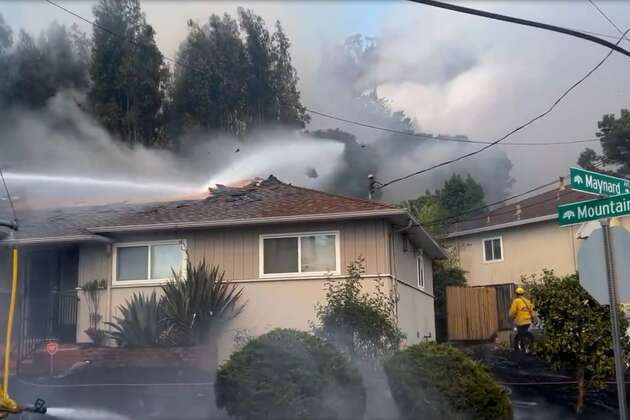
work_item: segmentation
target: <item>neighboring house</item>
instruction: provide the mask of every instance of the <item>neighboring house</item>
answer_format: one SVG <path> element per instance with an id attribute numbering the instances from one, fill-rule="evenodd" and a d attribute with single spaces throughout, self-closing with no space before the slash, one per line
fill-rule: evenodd
<path id="1" fill-rule="evenodd" d="M 407 343 L 414 343 L 435 337 L 432 260 L 445 258 L 443 250 L 404 210 L 392 205 L 334 195 L 290 185 L 270 177 L 239 188 L 218 187 L 205 199 L 137 205 L 130 204 L 27 211 L 20 212 L 20 230 L 0 240 L 4 254 L 12 244 L 19 248 L 21 257 L 20 273 L 23 323 L 18 329 L 22 348 L 36 345 L 44 338 L 51 335 L 67 342 L 87 342 L 88 312 L 80 291 L 76 302 L 76 288 L 93 279 L 106 279 L 108 285 L 101 302 L 101 312 L 105 321 L 112 321 L 120 305 L 135 292 L 152 293 L 167 281 L 171 270 L 182 271 L 187 257 L 196 262 L 202 259 L 225 270 L 226 278 L 243 287 L 243 297 L 247 304 L 243 313 L 231 323 L 219 343 L 219 360 L 224 359 L 233 350 L 235 334 L 257 335 L 277 326 L 308 330 L 315 317 L 314 304 L 324 301 L 326 277 L 343 278 L 346 273 L 345 267 L 361 255 L 366 259 L 365 290 L 373 290 L 372 278 L 381 277 L 385 283 L 385 292 L 398 292 L 397 316 L 400 328 L 407 334 Z M 1 272 L 7 273 L 6 260 Z M 0 289 L 6 280 L 3 274 Z"/>
<path id="2" fill-rule="evenodd" d="M 552 269 L 559 275 L 577 272 L 577 254 L 580 244 L 580 238 L 587 237 L 593 229 L 594 223 L 562 227 L 558 224 L 556 208 L 558 204 L 596 198 L 592 195 L 573 191 L 564 185 L 561 178 L 556 188 L 511 204 L 504 205 L 480 216 L 472 216 L 468 219 L 451 226 L 450 232 L 443 237 L 444 245 L 453 249 L 461 267 L 468 272 L 467 277 L 469 286 L 476 286 L 518 283 L 523 275 L 540 274 L 543 269 Z M 622 224 L 630 224 L 627 218 L 621 218 Z"/>

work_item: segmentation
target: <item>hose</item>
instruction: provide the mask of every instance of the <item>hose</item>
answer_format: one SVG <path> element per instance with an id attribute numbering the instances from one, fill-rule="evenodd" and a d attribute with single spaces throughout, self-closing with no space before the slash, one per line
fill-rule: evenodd
<path id="1" fill-rule="evenodd" d="M 6 329 L 4 355 L 3 368 L 3 380 L 0 392 L 0 402 L 2 406 L 11 406 L 15 403 L 9 398 L 8 393 L 9 371 L 10 358 L 14 316 L 17 290 L 18 256 L 18 252 L 16 247 L 12 247 L 11 254 L 11 291 L 8 312 Z"/>

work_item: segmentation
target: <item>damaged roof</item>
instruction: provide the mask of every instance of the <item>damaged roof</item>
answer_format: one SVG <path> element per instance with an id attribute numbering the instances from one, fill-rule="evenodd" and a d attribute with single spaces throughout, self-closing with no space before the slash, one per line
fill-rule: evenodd
<path id="1" fill-rule="evenodd" d="M 202 199 L 143 204 L 118 204 L 50 209 L 24 210 L 18 214 L 20 229 L 5 237 L 0 243 L 34 243 L 55 238 L 71 240 L 91 240 L 109 232 L 137 231 L 268 223 L 290 221 L 344 219 L 367 217 L 404 215 L 405 211 L 396 206 L 367 200 L 346 197 L 295 186 L 282 182 L 271 176 L 264 180 L 258 180 L 240 188 L 220 186 L 211 190 L 208 197 Z"/>

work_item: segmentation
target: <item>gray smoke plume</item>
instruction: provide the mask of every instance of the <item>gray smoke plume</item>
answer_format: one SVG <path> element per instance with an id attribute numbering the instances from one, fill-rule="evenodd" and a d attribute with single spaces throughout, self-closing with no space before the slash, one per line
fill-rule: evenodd
<path id="1" fill-rule="evenodd" d="M 422 132 L 422 127 L 403 113 L 393 111 L 389 101 L 378 94 L 378 87 L 394 80 L 418 79 L 426 83 L 439 82 L 453 79 L 469 69 L 475 62 L 475 53 L 458 48 L 445 59 L 424 63 L 425 68 L 418 72 L 418 62 L 410 60 L 406 66 L 403 60 L 396 60 L 396 65 L 386 66 L 381 59 L 384 52 L 379 40 L 356 35 L 347 39 L 343 45 L 339 45 L 324 51 L 317 94 L 311 99 L 314 108 L 349 119 L 395 130 L 410 132 Z M 312 128 L 338 127 L 354 135 L 356 141 L 346 140 L 351 144 L 353 156 L 347 156 L 355 176 L 347 173 L 332 188 L 356 195 L 365 195 L 367 188 L 367 174 L 373 173 L 379 182 L 384 182 L 456 157 L 478 149 L 481 145 L 426 139 L 389 133 L 336 121 L 313 115 Z M 454 173 L 470 174 L 483 186 L 488 202 L 505 197 L 513 182 L 510 174 L 512 164 L 503 151 L 498 149 L 485 151 L 482 159 L 468 159 L 395 184 L 383 190 L 382 199 L 394 201 L 418 197 L 428 190 L 439 188 L 445 180 Z M 348 182 L 353 182 L 352 188 L 348 188 Z M 459 133 L 442 133 L 454 135 Z"/>

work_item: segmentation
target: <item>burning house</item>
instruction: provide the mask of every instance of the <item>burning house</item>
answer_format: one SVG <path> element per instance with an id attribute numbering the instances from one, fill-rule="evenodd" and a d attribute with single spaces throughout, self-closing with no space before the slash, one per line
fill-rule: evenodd
<path id="1" fill-rule="evenodd" d="M 397 319 L 410 344 L 435 337 L 432 260 L 445 258 L 443 250 L 404 210 L 392 205 L 335 195 L 286 184 L 272 176 L 236 187 L 218 187 L 201 199 L 145 204 L 128 204 L 23 210 L 20 214 L 20 230 L 2 236 L 1 273 L 8 273 L 8 248 L 16 245 L 20 253 L 19 323 L 16 327 L 20 359 L 26 359 L 50 337 L 65 343 L 90 343 L 85 331 L 90 326 L 87 302 L 79 288 L 94 279 L 104 279 L 106 285 L 99 309 L 104 322 L 111 322 L 119 313 L 119 306 L 135 293 L 161 292 L 161 286 L 171 278 L 171 270 L 182 273 L 187 259 L 198 261 L 203 259 L 225 271 L 226 278 L 238 284 L 247 303 L 243 312 L 231 322 L 218 343 L 219 360 L 225 359 L 233 349 L 235 334 L 258 335 L 278 326 L 307 330 L 315 316 L 314 305 L 324 299 L 326 278 L 344 278 L 346 266 L 360 256 L 365 257 L 365 290 L 373 287 L 369 280 L 379 277 L 384 281 L 387 293 L 397 294 Z M 8 275 L 0 276 L 0 290 L 6 297 Z"/>

